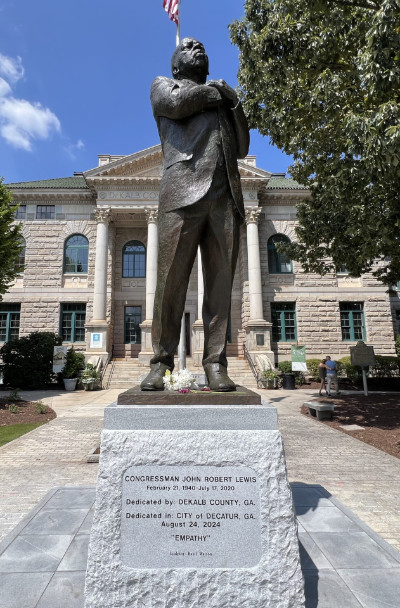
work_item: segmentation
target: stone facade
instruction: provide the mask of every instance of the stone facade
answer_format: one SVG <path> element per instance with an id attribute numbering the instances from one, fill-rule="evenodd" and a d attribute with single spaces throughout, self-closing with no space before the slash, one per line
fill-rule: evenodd
<path id="1" fill-rule="evenodd" d="M 129 156 L 100 157 L 99 167 L 70 178 L 10 184 L 15 200 L 24 206 L 23 233 L 26 244 L 25 269 L 4 296 L 0 308 L 4 325 L 7 305 L 20 304 L 20 337 L 34 331 L 62 331 L 62 313 L 68 304 L 86 306 L 86 339 L 74 343 L 74 347 L 89 353 L 96 352 L 105 358 L 113 351 L 115 357 L 137 357 L 149 350 L 152 313 L 149 303 L 153 296 L 154 269 L 147 268 L 148 282 L 144 276 L 123 276 L 123 249 L 128 242 L 137 241 L 144 245 L 148 261 L 155 260 L 154 237 L 156 233 L 158 192 L 162 163 L 160 145 Z M 243 344 L 254 354 L 263 353 L 274 363 L 289 358 L 292 344 L 306 345 L 308 359 L 328 354 L 337 358 L 347 355 L 355 340 L 343 339 L 341 317 L 347 314 L 350 326 L 354 321 L 356 313 L 342 311 L 350 303 L 363 317 L 365 342 L 374 345 L 377 354 L 394 355 L 394 336 L 400 329 L 400 302 L 398 295 L 389 297 L 384 288 L 370 274 L 352 279 L 345 272 L 323 276 L 304 273 L 299 264 L 292 263 L 292 272 L 270 272 L 269 239 L 278 234 L 294 240 L 297 202 L 308 195 L 308 191 L 280 174 L 271 174 L 257 167 L 253 156 L 239 162 L 248 224 L 242 227 L 240 252 L 232 296 L 231 339 L 228 348 L 228 356 L 243 356 Z M 196 260 L 189 285 L 185 309 L 189 353 L 201 352 L 201 320 L 198 267 Z M 88 241 L 88 272 L 64 272 L 65 241 L 73 235 L 83 235 Z M 271 334 L 271 324 L 277 324 L 276 311 L 281 303 L 282 310 L 292 305 L 296 334 L 276 341 L 276 332 Z M 142 343 L 127 343 L 125 328 L 127 306 L 141 311 Z M 36 219 L 38 206 L 53 205 L 53 219 Z M 103 333 L 102 347 L 94 349 L 89 336 L 96 332 Z M 280 320 L 285 324 L 285 312 Z M 150 243 L 150 224 L 153 232 Z"/>

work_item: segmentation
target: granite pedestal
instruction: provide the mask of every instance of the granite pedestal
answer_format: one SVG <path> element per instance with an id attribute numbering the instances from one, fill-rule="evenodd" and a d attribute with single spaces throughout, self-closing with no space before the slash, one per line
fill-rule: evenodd
<path id="1" fill-rule="evenodd" d="M 105 409 L 105 426 L 102 436 L 95 512 L 90 542 L 86 582 L 86 608 L 187 608 L 202 606 L 209 608 L 303 608 L 304 600 L 296 527 L 281 438 L 277 425 L 276 409 L 261 402 L 260 396 L 239 386 L 237 393 L 147 393 L 131 390 L 121 395 L 117 404 Z"/>

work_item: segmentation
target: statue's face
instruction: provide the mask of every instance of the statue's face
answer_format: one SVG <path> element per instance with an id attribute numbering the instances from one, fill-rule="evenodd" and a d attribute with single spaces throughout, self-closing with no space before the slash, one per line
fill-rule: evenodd
<path id="1" fill-rule="evenodd" d="M 181 41 L 179 46 L 174 53 L 172 61 L 172 66 L 173 76 L 176 78 L 192 78 L 201 82 L 205 82 L 208 72 L 208 59 L 203 44 L 196 40 L 191 38 L 186 38 Z"/>

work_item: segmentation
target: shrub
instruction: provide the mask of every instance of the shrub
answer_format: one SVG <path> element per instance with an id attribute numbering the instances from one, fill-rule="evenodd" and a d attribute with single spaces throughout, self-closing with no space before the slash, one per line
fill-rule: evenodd
<path id="1" fill-rule="evenodd" d="M 35 406 L 37 413 L 42 414 L 46 414 L 48 410 L 47 411 L 47 407 L 43 402 L 39 401 L 35 403 Z"/>
<path id="2" fill-rule="evenodd" d="M 301 386 L 305 384 L 306 382 L 306 378 L 304 373 L 300 371 L 296 371 L 295 374 L 295 383 L 297 386 Z"/>
<path id="3" fill-rule="evenodd" d="M 70 379 L 77 378 L 82 370 L 85 368 L 85 358 L 83 353 L 77 352 L 71 347 L 67 352 L 65 365 L 61 371 L 62 377 L 65 379 Z"/>
<path id="4" fill-rule="evenodd" d="M 353 380 L 359 377 L 362 372 L 361 367 L 352 365 L 351 362 L 350 356 L 346 356 L 337 361 L 337 371 L 338 375 L 345 376 L 350 379 Z"/>
<path id="5" fill-rule="evenodd" d="M 394 356 L 381 356 L 377 355 L 375 356 L 377 363 L 375 366 L 370 366 L 370 373 L 375 377 L 384 378 L 388 378 L 397 377 L 399 374 L 400 361 L 400 357 Z"/>
<path id="6" fill-rule="evenodd" d="M 55 345 L 61 345 L 62 341 L 61 337 L 51 332 L 33 332 L 30 335 L 5 343 L 0 351 L 3 361 L 4 384 L 25 389 L 36 389 L 44 387 L 54 379 L 53 366 L 53 351 Z"/>
<path id="7" fill-rule="evenodd" d="M 18 414 L 19 412 L 18 407 L 14 404 L 10 404 L 8 410 L 13 414 Z"/>
<path id="8" fill-rule="evenodd" d="M 309 373 L 310 376 L 314 378 L 318 378 L 319 376 L 318 366 L 321 361 L 322 361 L 322 357 L 321 359 L 310 359 L 306 360 L 307 369 Z"/>
<path id="9" fill-rule="evenodd" d="M 15 402 L 17 402 L 21 400 L 19 393 L 20 388 L 15 388 L 11 391 L 10 392 L 9 397 L 8 397 L 10 401 Z"/>
<path id="10" fill-rule="evenodd" d="M 292 371 L 292 365 L 291 361 L 282 361 L 278 363 L 278 369 L 283 373 L 291 373 Z"/>

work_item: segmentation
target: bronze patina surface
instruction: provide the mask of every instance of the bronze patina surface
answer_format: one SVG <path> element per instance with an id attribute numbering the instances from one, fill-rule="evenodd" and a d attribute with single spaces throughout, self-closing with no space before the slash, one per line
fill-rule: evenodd
<path id="1" fill-rule="evenodd" d="M 174 391 L 142 391 L 138 385 L 118 395 L 117 405 L 137 405 L 144 406 L 149 405 L 153 406 L 166 405 L 186 405 L 190 406 L 203 405 L 223 405 L 236 406 L 243 405 L 261 405 L 261 396 L 258 394 L 242 386 L 237 386 L 236 392 L 194 391 L 187 393 L 181 393 Z"/>
<path id="2" fill-rule="evenodd" d="M 181 323 L 190 275 L 199 247 L 201 252 L 204 281 L 203 321 L 204 327 L 204 350 L 202 363 L 210 386 L 215 391 L 236 391 L 236 386 L 227 373 L 226 347 L 231 303 L 231 293 L 238 253 L 240 226 L 244 219 L 244 205 L 237 159 L 246 157 L 249 147 L 249 130 L 243 109 L 235 91 L 223 80 L 208 80 L 208 59 L 203 44 L 191 38 L 184 38 L 176 49 L 171 60 L 172 78 L 158 76 L 151 86 L 151 102 L 160 137 L 164 158 L 164 168 L 160 186 L 158 222 L 159 244 L 157 282 L 154 304 L 152 335 L 154 356 L 151 360 L 151 371 L 141 384 L 143 391 L 163 391 L 163 375 L 174 367 L 174 354 L 179 343 Z"/>

